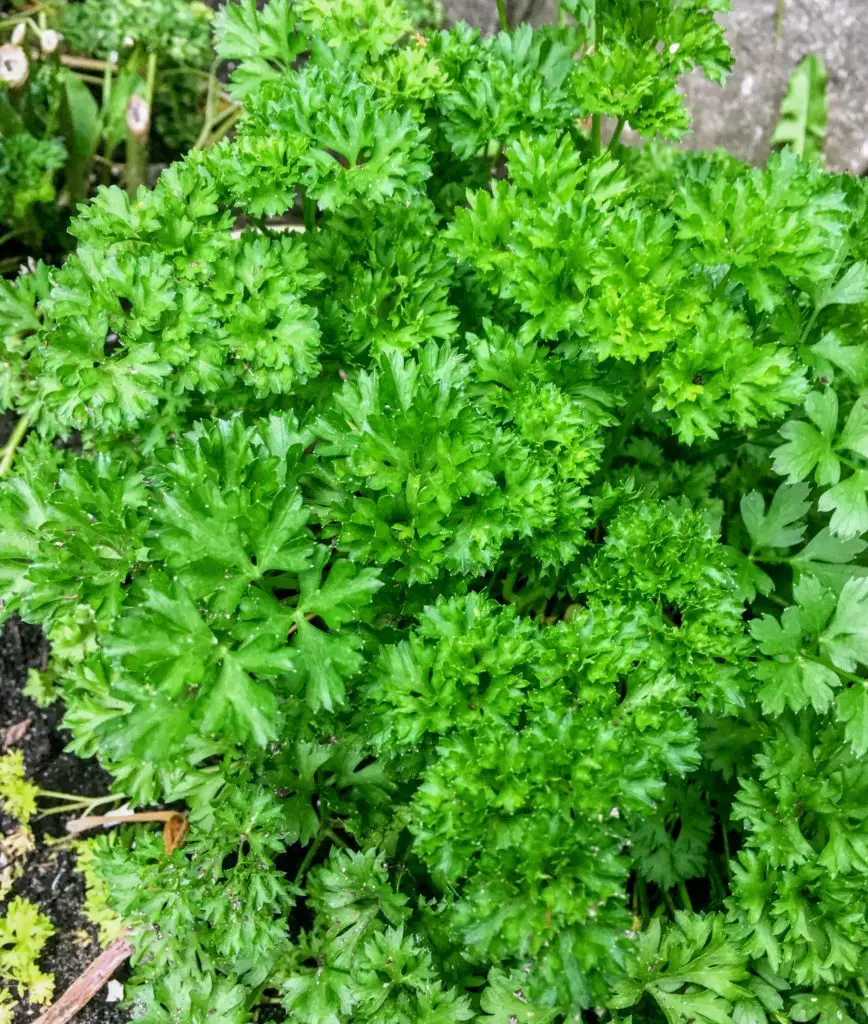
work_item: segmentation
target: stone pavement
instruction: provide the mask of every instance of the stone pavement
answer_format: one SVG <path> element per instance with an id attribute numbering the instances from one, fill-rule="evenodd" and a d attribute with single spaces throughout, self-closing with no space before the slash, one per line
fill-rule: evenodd
<path id="1" fill-rule="evenodd" d="M 756 162 L 764 161 L 789 74 L 806 54 L 815 52 L 825 60 L 829 76 L 829 125 L 826 150 L 829 168 L 860 173 L 868 171 L 868 0 L 784 0 L 783 32 L 779 47 L 776 38 L 777 0 L 734 0 L 734 10 L 725 19 L 736 56 L 736 69 L 723 90 L 697 77 L 686 81 L 685 89 L 694 117 L 694 132 L 689 143 L 704 148 L 723 146 L 741 157 Z M 446 0 L 447 14 L 452 18 L 462 18 L 491 32 L 497 25 L 495 0 Z M 537 21 L 552 17 L 554 0 L 508 0 L 513 22 L 524 19 Z"/>

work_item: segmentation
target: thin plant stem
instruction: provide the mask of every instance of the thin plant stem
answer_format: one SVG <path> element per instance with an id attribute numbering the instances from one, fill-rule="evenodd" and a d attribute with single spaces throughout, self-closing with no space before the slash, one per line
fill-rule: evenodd
<path id="1" fill-rule="evenodd" d="M 709 874 L 711 879 L 712 891 L 712 895 L 718 900 L 722 900 L 725 896 L 726 892 L 724 884 L 717 866 L 713 857 L 709 857 L 708 862 Z"/>
<path id="2" fill-rule="evenodd" d="M 304 224 L 306 232 L 314 232 L 316 228 L 316 202 L 303 190 L 302 197 L 302 209 Z"/>
<path id="3" fill-rule="evenodd" d="M 107 65 L 103 73 L 102 86 L 102 111 L 103 123 L 107 120 L 113 85 L 113 75 L 111 66 Z M 99 179 L 102 185 L 109 185 L 111 178 L 110 174 L 111 168 L 111 153 L 109 140 L 104 137 L 103 142 L 103 157 L 106 162 L 99 167 Z"/>
<path id="4" fill-rule="evenodd" d="M 641 412 L 645 399 L 645 389 L 643 383 L 638 383 L 624 409 L 621 422 L 615 432 L 614 436 L 604 452 L 600 467 L 597 472 L 598 477 L 603 478 L 613 462 L 621 453 L 625 441 L 636 420 Z"/>
<path id="5" fill-rule="evenodd" d="M 146 81 L 146 100 L 150 106 L 153 102 L 153 97 L 155 88 L 157 64 L 157 52 L 151 52 L 148 57 Z"/>
<path id="6" fill-rule="evenodd" d="M 67 54 L 63 54 L 60 58 L 61 64 L 74 69 L 97 72 L 103 72 L 116 73 L 119 66 L 111 62 L 95 58 L 83 57 Z"/>
<path id="7" fill-rule="evenodd" d="M 721 818 L 721 830 L 725 861 L 724 862 L 724 871 L 726 876 L 729 877 L 729 865 L 731 858 L 731 854 L 728 835 L 728 830 L 725 822 Z"/>
<path id="8" fill-rule="evenodd" d="M 677 911 L 673 898 L 668 890 L 663 890 L 663 898 L 666 905 L 673 917 L 676 915 Z"/>
<path id="9" fill-rule="evenodd" d="M 506 9 L 505 0 L 496 0 L 500 30 L 505 32 L 509 31 L 509 24 L 508 15 Z"/>
<path id="10" fill-rule="evenodd" d="M 620 141 L 624 129 L 626 124 L 626 119 L 622 114 L 618 119 L 612 136 L 608 146 L 609 152 L 613 151 Z"/>
<path id="11" fill-rule="evenodd" d="M 74 74 L 82 81 L 88 84 L 99 86 L 103 85 L 103 78 L 96 74 L 92 74 L 82 71 L 75 71 Z"/>
<path id="12" fill-rule="evenodd" d="M 215 95 L 217 87 L 216 62 L 212 65 L 210 75 L 208 81 L 204 117 L 202 129 L 193 148 L 196 149 L 202 148 L 212 129 L 214 118 L 214 111 Z"/>
<path id="13" fill-rule="evenodd" d="M 229 129 L 234 124 L 241 112 L 241 108 L 237 104 L 233 104 L 218 113 L 214 114 L 204 122 L 201 132 L 193 148 L 198 149 L 206 148 L 223 137 L 226 131 L 222 130 L 211 137 L 212 132 L 222 123 L 229 121 Z"/>
<path id="14" fill-rule="evenodd" d="M 148 56 L 145 79 L 145 93 L 143 98 L 148 110 L 148 121 L 141 133 L 132 131 L 128 125 L 126 151 L 126 190 L 131 197 L 135 197 L 139 187 L 143 184 L 147 184 L 148 174 L 148 161 L 150 134 L 153 115 L 153 100 L 156 80 L 157 62 L 157 52 L 152 52 Z"/>
<path id="15" fill-rule="evenodd" d="M 40 798 L 65 799 L 69 802 L 51 807 L 37 815 L 39 819 L 63 813 L 78 812 L 83 812 L 83 816 L 90 816 L 95 809 L 108 803 L 117 802 L 124 799 L 123 794 L 112 794 L 108 796 L 95 798 L 87 797 L 78 798 L 71 795 L 40 790 L 39 794 Z"/>
<path id="16" fill-rule="evenodd" d="M 103 803 L 121 800 L 125 798 L 123 794 L 110 794 L 105 796 L 93 797 L 40 789 L 39 796 L 48 798 L 59 799 L 75 802 L 85 805 L 96 806 Z"/>
<path id="17" fill-rule="evenodd" d="M 310 846 L 297 872 L 294 880 L 296 885 L 300 884 L 306 873 L 312 861 L 328 834 L 328 830 L 321 828 L 319 832 Z"/>
<path id="18" fill-rule="evenodd" d="M 602 134 L 602 115 L 598 114 L 592 115 L 591 130 L 591 148 L 593 156 L 600 155 L 602 146 L 601 142 Z"/>
<path id="19" fill-rule="evenodd" d="M 650 914 L 647 887 L 647 883 L 644 879 L 640 878 L 637 882 L 639 896 L 638 900 L 639 904 L 639 915 L 642 921 L 643 928 L 647 925 L 650 919 Z"/>
<path id="20" fill-rule="evenodd" d="M 32 422 L 32 415 L 29 411 L 20 417 L 0 456 L 0 479 L 8 473 L 14 461 L 15 454 Z"/>
<path id="21" fill-rule="evenodd" d="M 678 883 L 678 890 L 683 905 L 685 909 L 692 912 L 693 908 L 691 900 L 685 883 L 683 880 Z"/>
<path id="22" fill-rule="evenodd" d="M 25 234 L 27 229 L 19 228 L 8 232 L 0 237 L 0 246 L 1 246 L 14 239 Z"/>
<path id="23" fill-rule="evenodd" d="M 200 148 L 207 148 L 219 142 L 234 126 L 240 117 L 242 112 L 241 104 L 232 108 L 227 115 L 221 114 L 219 119 L 223 122 L 219 126 Z"/>
<path id="24" fill-rule="evenodd" d="M 334 843 L 342 849 L 349 849 L 349 845 L 335 833 L 333 829 L 327 829 L 325 835 Z"/>

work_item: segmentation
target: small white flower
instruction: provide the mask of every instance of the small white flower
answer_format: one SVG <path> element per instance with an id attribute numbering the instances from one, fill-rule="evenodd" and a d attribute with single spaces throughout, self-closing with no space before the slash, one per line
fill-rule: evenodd
<path id="1" fill-rule="evenodd" d="M 26 82 L 29 72 L 29 64 L 26 54 L 20 46 L 11 44 L 5 44 L 0 47 L 0 81 L 5 82 L 13 88 L 19 87 Z"/>
<path id="2" fill-rule="evenodd" d="M 126 113 L 126 124 L 131 134 L 140 138 L 147 134 L 150 124 L 151 111 L 150 106 L 144 99 L 136 94 L 132 94 L 128 103 Z"/>
<path id="3" fill-rule="evenodd" d="M 125 48 L 132 48 L 135 44 L 135 39 L 130 35 L 128 34 L 123 37 L 122 43 Z"/>
<path id="4" fill-rule="evenodd" d="M 54 53 L 60 43 L 61 37 L 59 33 L 52 29 L 47 29 L 40 34 L 40 46 L 43 54 L 48 55 Z"/>
<path id="5" fill-rule="evenodd" d="M 670 54 L 675 55 L 680 49 L 680 43 L 677 42 L 670 44 L 669 51 Z"/>
<path id="6" fill-rule="evenodd" d="M 111 51 L 108 56 L 109 58 L 109 63 L 113 64 L 117 64 L 119 55 L 117 51 Z"/>
<path id="7" fill-rule="evenodd" d="M 616 806 L 611 809 L 610 813 L 610 817 L 615 818 L 620 818 L 620 813 L 619 808 Z"/>
<path id="8" fill-rule="evenodd" d="M 26 24 L 22 22 L 16 25 L 11 35 L 11 44 L 17 46 L 21 44 L 26 34 Z"/>

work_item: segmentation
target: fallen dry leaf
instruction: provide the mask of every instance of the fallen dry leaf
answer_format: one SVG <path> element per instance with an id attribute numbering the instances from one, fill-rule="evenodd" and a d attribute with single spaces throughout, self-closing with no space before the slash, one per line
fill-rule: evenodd
<path id="1" fill-rule="evenodd" d="M 31 721 L 29 717 L 21 721 L 8 726 L 3 732 L 2 741 L 0 741 L 0 749 L 5 751 L 15 744 L 21 741 L 25 736 L 29 728 Z"/>
<path id="2" fill-rule="evenodd" d="M 186 814 L 176 813 L 166 821 L 163 830 L 163 840 L 166 854 L 170 856 L 177 849 L 184 845 L 189 831 L 189 824 Z"/>

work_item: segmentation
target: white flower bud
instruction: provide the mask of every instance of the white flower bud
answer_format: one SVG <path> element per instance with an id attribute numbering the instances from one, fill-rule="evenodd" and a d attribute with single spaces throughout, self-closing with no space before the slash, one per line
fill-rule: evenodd
<path id="1" fill-rule="evenodd" d="M 29 72 L 29 64 L 26 54 L 20 46 L 11 44 L 4 44 L 0 49 L 0 81 L 5 82 L 12 88 L 18 88 L 26 82 Z"/>
<path id="2" fill-rule="evenodd" d="M 149 104 L 137 94 L 133 94 L 129 100 L 126 112 L 126 121 L 127 127 L 131 134 L 140 138 L 144 137 L 148 132 L 150 125 L 151 109 Z"/>
<path id="3" fill-rule="evenodd" d="M 122 43 L 125 48 L 132 48 L 135 44 L 135 39 L 130 35 L 128 34 L 123 37 Z"/>
<path id="4" fill-rule="evenodd" d="M 48 55 L 54 53 L 58 46 L 61 38 L 60 34 L 56 31 L 52 29 L 44 30 L 40 35 L 40 46 L 43 54 Z"/>

